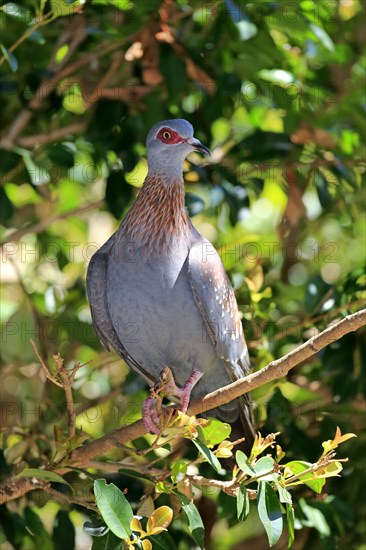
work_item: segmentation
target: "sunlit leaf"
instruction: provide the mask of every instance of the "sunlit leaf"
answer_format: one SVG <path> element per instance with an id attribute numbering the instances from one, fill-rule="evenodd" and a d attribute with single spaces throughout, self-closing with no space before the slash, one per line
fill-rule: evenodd
<path id="1" fill-rule="evenodd" d="M 231 429 L 230 425 L 219 420 L 214 418 L 210 418 L 209 422 L 206 426 L 200 427 L 199 431 L 200 437 L 203 433 L 203 442 L 207 445 L 217 445 L 230 436 Z"/>
<path id="2" fill-rule="evenodd" d="M 14 18 L 20 20 L 25 23 L 29 22 L 32 16 L 31 11 L 24 6 L 20 4 L 13 2 L 7 2 L 2 7 L 2 11 L 9 16 Z"/>
<path id="3" fill-rule="evenodd" d="M 321 493 L 323 487 L 325 483 L 325 479 L 318 477 L 316 473 L 312 471 L 300 475 L 297 479 L 297 481 L 300 481 L 309 487 L 318 494 Z M 302 461 L 293 461 L 286 464 L 286 470 L 290 470 L 294 476 L 298 476 L 302 472 L 304 472 L 310 468 L 313 464 Z"/>
<path id="4" fill-rule="evenodd" d="M 137 517 L 133 517 L 130 525 L 132 530 L 135 531 L 139 532 L 141 534 L 146 534 L 145 530 L 143 529 L 141 524 L 138 518 Z"/>
<path id="5" fill-rule="evenodd" d="M 218 459 L 208 447 L 198 439 L 194 439 L 192 440 L 202 455 L 218 473 L 222 471 L 222 467 Z"/>
<path id="6" fill-rule="evenodd" d="M 55 482 L 64 484 L 69 485 L 69 484 L 63 477 L 58 474 L 54 472 L 42 469 L 30 468 L 26 468 L 16 476 L 19 477 L 32 477 L 40 479 L 44 479 L 51 482 Z"/>
<path id="7" fill-rule="evenodd" d="M 274 461 L 272 457 L 266 456 L 265 457 L 261 457 L 253 466 L 253 468 L 257 476 L 263 476 L 264 474 L 272 472 L 274 468 Z"/>
<path id="8" fill-rule="evenodd" d="M 287 503 L 286 506 L 286 517 L 287 521 L 288 537 L 288 548 L 292 547 L 293 543 L 295 539 L 295 530 L 294 526 L 295 522 L 295 517 L 294 510 L 292 504 Z"/>
<path id="9" fill-rule="evenodd" d="M 354 437 L 358 437 L 355 435 L 357 434 L 349 433 L 342 435 L 340 430 L 338 426 L 336 432 L 334 439 L 332 440 L 328 440 L 322 443 L 322 445 L 324 449 L 323 455 L 322 456 L 329 452 L 330 451 L 336 449 L 340 443 L 342 443 Z"/>
<path id="10" fill-rule="evenodd" d="M 242 451 L 238 450 L 235 455 L 236 460 L 238 465 L 241 470 L 249 476 L 255 476 L 256 472 L 253 467 L 249 464 L 248 459 L 248 457 Z"/>
<path id="11" fill-rule="evenodd" d="M 121 490 L 112 483 L 108 485 L 104 479 L 99 479 L 94 482 L 94 492 L 97 506 L 105 522 L 115 535 L 122 539 L 128 538 L 131 533 L 131 523 L 133 516 L 132 508 Z"/>
<path id="12" fill-rule="evenodd" d="M 194 539 L 198 546 L 202 549 L 204 548 L 204 526 L 200 515 L 194 503 L 189 500 L 186 496 L 178 492 L 177 494 L 182 504 L 182 509 L 187 519 L 189 531 Z"/>
<path id="13" fill-rule="evenodd" d="M 16 58 L 12 53 L 12 52 L 7 49 L 3 44 L 0 44 L 0 46 L 1 50 L 9 65 L 12 71 L 15 72 L 18 70 L 18 62 Z"/>
<path id="14" fill-rule="evenodd" d="M 275 545 L 281 536 L 283 527 L 283 523 L 280 503 L 277 495 L 268 481 L 263 481 L 259 482 L 258 497 L 258 513 L 262 523 L 266 531 L 270 547 Z"/>
<path id="15" fill-rule="evenodd" d="M 184 460 L 179 460 L 173 464 L 171 477 L 174 484 L 180 481 L 185 477 L 187 470 L 187 464 Z"/>
<path id="16" fill-rule="evenodd" d="M 237 498 L 237 516 L 238 520 L 244 522 L 247 517 L 249 514 L 250 507 L 250 503 L 248 495 L 246 488 L 244 484 L 240 484 L 238 491 Z"/>

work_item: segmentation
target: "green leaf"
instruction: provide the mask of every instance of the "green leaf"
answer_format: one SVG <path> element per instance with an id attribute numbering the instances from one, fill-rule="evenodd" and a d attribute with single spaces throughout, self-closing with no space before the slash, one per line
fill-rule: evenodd
<path id="1" fill-rule="evenodd" d="M 221 472 L 222 468 L 221 464 L 217 458 L 207 446 L 198 439 L 194 439 L 193 442 L 203 456 L 218 473 Z"/>
<path id="2" fill-rule="evenodd" d="M 182 509 L 187 518 L 188 522 L 188 527 L 191 534 L 195 541 L 201 549 L 204 549 L 204 526 L 200 515 L 194 503 L 189 500 L 186 496 L 181 493 L 176 493 L 180 500 L 182 504 Z"/>
<path id="3" fill-rule="evenodd" d="M 8 224 L 7 223 L 11 218 L 14 212 L 14 206 L 7 195 L 4 187 L 0 187 L 0 222 L 4 225 Z"/>
<path id="4" fill-rule="evenodd" d="M 30 10 L 19 4 L 12 2 L 10 2 L 3 5 L 2 10 L 5 13 L 9 16 L 13 17 L 16 19 L 20 20 L 25 23 L 27 23 L 32 19 L 32 14 Z"/>
<path id="5" fill-rule="evenodd" d="M 91 536 L 96 537 L 102 537 L 106 535 L 109 531 L 109 529 L 104 522 L 100 518 L 92 517 L 90 521 L 86 521 L 83 525 L 83 531 Z"/>
<path id="6" fill-rule="evenodd" d="M 241 40 L 244 41 L 248 40 L 256 35 L 258 31 L 257 26 L 252 23 L 248 21 L 240 21 L 234 24 L 238 30 L 239 34 Z"/>
<path id="7" fill-rule="evenodd" d="M 187 470 L 187 465 L 185 461 L 181 460 L 175 462 L 172 468 L 172 472 L 171 476 L 173 483 L 178 483 L 178 482 L 183 480 L 186 474 Z"/>
<path id="8" fill-rule="evenodd" d="M 75 547 L 75 528 L 70 518 L 68 511 L 62 509 L 58 511 L 54 521 L 53 534 L 54 550 L 63 550 L 66 548 L 70 548 L 70 549 Z"/>
<path id="9" fill-rule="evenodd" d="M 133 515 L 132 508 L 121 490 L 112 483 L 108 485 L 104 479 L 99 479 L 94 482 L 94 492 L 98 508 L 106 524 L 115 535 L 122 539 L 128 538 L 130 536 L 132 531 L 130 526 Z"/>
<path id="10" fill-rule="evenodd" d="M 186 192 L 185 195 L 185 205 L 188 211 L 190 217 L 192 217 L 198 214 L 204 210 L 205 208 L 205 203 L 202 198 L 190 192 Z"/>
<path id="11" fill-rule="evenodd" d="M 274 467 L 274 461 L 272 457 L 268 456 L 263 456 L 265 457 L 260 458 L 253 466 L 256 476 L 261 476 L 267 473 L 269 473 L 273 471 Z"/>
<path id="12" fill-rule="evenodd" d="M 305 292 L 305 307 L 308 312 L 311 312 L 319 303 L 329 290 L 332 287 L 327 283 L 318 275 L 314 275 L 308 280 Z"/>
<path id="13" fill-rule="evenodd" d="M 64 484 L 69 485 L 69 484 L 63 477 L 56 473 L 48 470 L 39 469 L 31 468 L 27 468 L 18 474 L 16 477 L 34 477 L 39 479 L 43 479 L 47 480 L 51 482 L 55 482 Z"/>
<path id="14" fill-rule="evenodd" d="M 246 519 L 249 514 L 250 508 L 250 504 L 248 494 L 246 488 L 244 484 L 240 484 L 237 496 L 237 516 L 238 520 L 242 522 Z"/>
<path id="15" fill-rule="evenodd" d="M 38 514 L 28 507 L 26 507 L 24 511 L 24 515 L 25 523 L 27 530 L 31 535 L 36 547 L 39 547 L 45 550 L 53 550 L 53 545 L 50 536 L 42 522 L 42 521 Z"/>
<path id="16" fill-rule="evenodd" d="M 204 438 L 203 440 L 205 444 L 210 445 L 216 445 L 220 443 L 229 437 L 231 432 L 231 427 L 230 425 L 219 420 L 218 419 L 210 418 L 210 421 L 208 425 L 203 427 L 198 427 L 197 429 L 200 435 L 202 434 Z"/>
<path id="17" fill-rule="evenodd" d="M 330 51 L 334 51 L 334 45 L 332 40 L 325 30 L 321 27 L 313 23 L 310 23 L 310 28 L 312 32 L 318 39 L 326 49 Z"/>
<path id="18" fill-rule="evenodd" d="M 346 181 L 356 190 L 358 186 L 356 175 L 354 171 L 350 168 L 339 162 L 338 163 L 338 164 L 333 167 L 332 168 L 332 172 L 336 174 L 338 178 L 342 178 Z"/>
<path id="19" fill-rule="evenodd" d="M 8 49 L 3 46 L 3 44 L 0 44 L 0 47 L 4 56 L 6 59 L 10 67 L 13 72 L 16 72 L 18 68 L 18 64 L 17 60 L 13 54 Z"/>
<path id="20" fill-rule="evenodd" d="M 292 504 L 286 503 L 286 516 L 287 520 L 288 536 L 288 548 L 290 548 L 293 544 L 295 536 L 294 530 L 295 518 L 294 510 Z"/>
<path id="21" fill-rule="evenodd" d="M 246 474 L 251 477 L 252 477 L 256 475 L 256 473 L 252 466 L 248 463 L 248 458 L 243 451 L 238 450 L 235 455 L 236 461 L 240 469 Z"/>
<path id="22" fill-rule="evenodd" d="M 71 15 L 74 11 L 78 4 L 78 2 L 73 4 L 71 3 L 67 0 L 50 0 L 51 7 L 52 11 L 52 14 L 54 18 Z"/>
<path id="23" fill-rule="evenodd" d="M 164 532 L 157 535 L 155 535 L 151 538 L 151 542 L 153 545 L 153 549 L 170 550 L 176 550 L 176 545 L 174 540 L 172 536 L 167 532 Z"/>
<path id="24" fill-rule="evenodd" d="M 110 530 L 107 534 L 101 537 L 94 537 L 92 546 L 91 550 L 121 550 L 121 539 L 117 537 Z"/>
<path id="25" fill-rule="evenodd" d="M 302 497 L 299 502 L 300 507 L 307 519 L 305 524 L 310 527 L 314 527 L 319 533 L 321 537 L 328 538 L 331 534 L 331 530 L 326 518 L 322 512 L 318 509 L 309 505 Z"/>
<path id="26" fill-rule="evenodd" d="M 173 510 L 169 507 L 164 505 L 154 510 L 154 511 L 149 518 L 147 523 L 146 530 L 149 534 L 158 534 L 164 530 L 167 530 L 167 528 L 170 524 L 173 518 Z"/>
<path id="27" fill-rule="evenodd" d="M 323 173 L 319 170 L 316 170 L 314 174 L 314 179 L 313 177 L 315 188 L 316 188 L 320 204 L 324 208 L 328 207 L 331 203 L 332 199 L 331 195 L 329 191 L 329 184 Z"/>
<path id="28" fill-rule="evenodd" d="M 300 481 L 305 484 L 315 492 L 320 494 L 324 485 L 326 481 L 325 479 L 320 477 L 316 477 L 316 472 L 308 472 L 299 478 L 297 481 Z M 293 474 L 293 475 L 297 475 L 307 470 L 312 464 L 307 462 L 301 461 L 293 461 L 286 464 L 286 468 L 289 468 Z"/>
<path id="29" fill-rule="evenodd" d="M 26 152 L 23 157 L 23 161 L 26 167 L 31 182 L 34 186 L 43 185 L 50 182 L 51 178 L 49 172 L 45 167 L 40 164 L 34 162 L 31 156 Z"/>
<path id="30" fill-rule="evenodd" d="M 48 150 L 48 156 L 50 160 L 58 166 L 62 166 L 66 168 L 72 168 L 74 165 L 74 156 L 70 149 L 64 144 L 57 143 L 51 146 Z"/>
<path id="31" fill-rule="evenodd" d="M 280 69 L 262 69 L 258 74 L 262 79 L 279 85 L 284 84 L 289 84 L 295 81 L 293 74 L 287 71 Z"/>
<path id="32" fill-rule="evenodd" d="M 123 170 L 113 170 L 107 178 L 106 191 L 105 197 L 108 209 L 114 215 L 116 219 L 119 219 L 125 209 L 129 204 L 133 196 L 133 186 L 126 182 L 124 172 Z"/>
<path id="33" fill-rule="evenodd" d="M 292 497 L 289 491 L 283 487 L 280 483 L 276 483 L 276 487 L 278 491 L 279 495 L 279 498 L 281 503 L 292 504 Z"/>
<path id="34" fill-rule="evenodd" d="M 149 476 L 145 474 L 142 474 L 134 470 L 126 468 L 122 468 L 117 471 L 120 473 L 134 478 L 141 479 L 148 482 L 152 483 L 156 482 Z"/>
<path id="35" fill-rule="evenodd" d="M 261 481 L 258 485 L 258 510 L 259 516 L 264 527 L 271 547 L 277 543 L 281 535 L 283 527 L 283 523 L 280 503 L 277 495 L 268 481 Z"/>

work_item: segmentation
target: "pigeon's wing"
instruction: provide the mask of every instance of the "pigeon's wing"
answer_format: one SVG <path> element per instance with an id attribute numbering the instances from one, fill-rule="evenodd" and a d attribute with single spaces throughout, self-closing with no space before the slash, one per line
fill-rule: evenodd
<path id="1" fill-rule="evenodd" d="M 120 339 L 113 325 L 108 306 L 106 288 L 107 282 L 108 256 L 109 246 L 107 249 L 108 242 L 97 252 L 92 257 L 89 264 L 86 283 L 87 293 L 91 311 L 93 324 L 99 339 L 107 351 L 110 351 L 110 346 L 112 346 L 131 368 L 141 375 L 149 382 L 154 383 L 153 379 L 133 358 L 127 351 Z"/>
<path id="2" fill-rule="evenodd" d="M 242 378 L 249 370 L 249 359 L 247 347 L 244 337 L 240 316 L 234 292 L 224 269 L 221 259 L 211 243 L 204 241 L 195 244 L 191 249 L 188 256 L 188 274 L 195 301 L 204 321 L 208 333 L 220 358 L 230 365 L 230 374 L 233 379 Z"/>
<path id="3" fill-rule="evenodd" d="M 200 311 L 208 333 L 219 356 L 223 361 L 229 375 L 233 381 L 241 378 L 249 372 L 249 357 L 235 295 L 220 258 L 213 246 L 207 241 L 196 244 L 192 247 L 188 256 L 188 274 L 196 305 Z M 255 436 L 252 420 L 251 409 L 252 402 L 249 394 L 246 394 L 235 401 L 219 407 L 216 412 L 209 411 L 225 421 L 229 421 L 232 425 L 234 439 L 245 436 L 245 452 L 250 452 Z"/>

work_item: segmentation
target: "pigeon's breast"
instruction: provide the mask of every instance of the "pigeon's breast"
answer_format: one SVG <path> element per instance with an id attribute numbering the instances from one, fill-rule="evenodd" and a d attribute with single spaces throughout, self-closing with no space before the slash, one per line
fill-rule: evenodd
<path id="1" fill-rule="evenodd" d="M 119 338 L 129 353 L 140 365 L 157 379 L 162 369 L 166 366 L 172 368 L 177 384 L 183 384 L 195 368 L 208 373 L 217 361 L 217 355 L 207 332 L 201 315 L 195 303 L 189 280 L 186 261 L 188 250 L 172 251 L 168 256 L 147 258 L 140 255 L 138 249 L 132 248 L 123 255 L 112 253 L 109 258 L 107 286 L 108 305 L 112 321 Z"/>

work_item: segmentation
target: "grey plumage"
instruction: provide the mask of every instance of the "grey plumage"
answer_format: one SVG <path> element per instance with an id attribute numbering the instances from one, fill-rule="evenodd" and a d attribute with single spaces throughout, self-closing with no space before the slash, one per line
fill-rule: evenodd
<path id="1" fill-rule="evenodd" d="M 185 210 L 182 171 L 183 160 L 191 150 L 206 150 L 193 136 L 193 129 L 189 123 L 179 119 L 160 123 L 154 126 L 147 139 L 149 172 L 137 199 L 118 229 L 90 260 L 87 276 L 87 290 L 95 329 L 102 343 L 108 351 L 112 346 L 130 367 L 142 376 L 150 385 L 156 383 L 164 366 L 171 367 L 177 385 L 182 387 L 194 369 L 204 373 L 192 392 L 192 398 L 202 396 L 247 374 L 249 366 L 248 354 L 235 296 L 219 256 L 210 243 L 195 230 Z M 247 438 L 253 438 L 250 417 L 250 404 L 248 399 L 241 398 L 212 412 L 230 424 L 241 418 Z M 171 144 L 165 141 L 169 133 Z"/>

